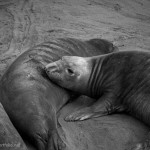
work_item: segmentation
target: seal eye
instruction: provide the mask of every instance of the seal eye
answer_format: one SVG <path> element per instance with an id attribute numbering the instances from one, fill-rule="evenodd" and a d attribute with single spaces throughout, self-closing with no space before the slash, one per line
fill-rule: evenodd
<path id="1" fill-rule="evenodd" d="M 72 77 L 74 75 L 74 71 L 72 69 L 68 68 L 66 70 L 67 74 L 71 75 Z"/>

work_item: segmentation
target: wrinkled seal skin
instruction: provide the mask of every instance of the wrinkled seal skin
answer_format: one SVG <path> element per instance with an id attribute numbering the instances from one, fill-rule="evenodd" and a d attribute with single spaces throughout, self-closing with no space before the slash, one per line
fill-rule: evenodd
<path id="1" fill-rule="evenodd" d="M 11 122 L 2 105 L 1 103 L 0 106 L 0 150 L 7 150 L 5 149 L 14 150 L 27 150 L 27 148 L 21 137 Z"/>
<path id="2" fill-rule="evenodd" d="M 91 106 L 85 108 L 73 113 L 66 118 L 67 121 L 85 120 L 94 117 L 98 117 L 118 112 L 126 111 L 135 117 L 139 119 L 145 123 L 150 126 L 150 52 L 128 51 L 123 51 L 99 56 L 89 57 L 82 58 L 84 57 L 65 56 L 60 60 L 50 64 L 46 66 L 46 71 L 49 76 L 53 81 L 61 86 L 73 91 L 93 97 L 98 100 Z M 150 150 L 150 138 L 148 137 L 146 141 L 142 143 L 138 144 L 134 147 L 132 147 L 132 150 Z"/>
<path id="3" fill-rule="evenodd" d="M 38 150 L 61 150 L 66 148 L 66 146 L 60 137 L 57 131 L 57 127 L 56 112 L 68 101 L 70 97 L 70 93 L 54 84 L 50 81 L 43 68 L 48 64 L 59 59 L 65 55 L 90 56 L 103 54 L 112 52 L 118 50 L 113 44 L 105 40 L 97 39 L 93 39 L 85 42 L 75 39 L 69 38 L 64 39 L 57 39 L 46 42 L 36 46 L 25 52 L 16 59 L 8 69 L 3 76 L 0 82 L 0 100 L 7 113 L 14 125 L 20 133 L 24 134 L 27 138 L 31 140 Z"/>

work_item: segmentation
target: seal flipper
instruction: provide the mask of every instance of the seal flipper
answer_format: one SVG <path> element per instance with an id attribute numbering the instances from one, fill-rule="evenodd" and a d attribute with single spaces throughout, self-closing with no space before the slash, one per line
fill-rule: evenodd
<path id="1" fill-rule="evenodd" d="M 99 99 L 91 106 L 90 107 L 86 107 L 82 109 L 71 114 L 65 118 L 65 121 L 75 121 L 80 120 L 80 121 L 88 119 L 94 117 L 94 118 L 97 117 L 105 116 L 111 114 L 115 112 L 120 112 L 124 111 L 124 107 L 117 105 L 115 105 L 115 101 L 112 97 L 114 96 L 110 96 L 113 94 L 106 94 L 104 95 Z"/>
<path id="2" fill-rule="evenodd" d="M 65 121 L 71 121 L 84 120 L 92 117 L 93 113 L 93 110 L 92 112 L 91 107 L 86 107 L 78 111 L 74 112 L 65 118 Z"/>
<path id="3" fill-rule="evenodd" d="M 147 138 L 144 142 L 138 143 L 135 145 L 129 148 L 131 149 L 128 150 L 150 150 L 150 132 Z"/>
<path id="4" fill-rule="evenodd" d="M 48 149 L 53 150 L 53 149 L 56 150 L 62 150 L 66 149 L 66 145 L 62 140 L 57 131 L 53 131 L 55 132 L 51 132 L 51 138 L 49 138 L 48 145 Z"/>

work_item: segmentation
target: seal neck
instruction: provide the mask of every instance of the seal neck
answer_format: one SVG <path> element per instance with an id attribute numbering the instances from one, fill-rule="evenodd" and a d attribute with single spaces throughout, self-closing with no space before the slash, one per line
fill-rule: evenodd
<path id="1" fill-rule="evenodd" d="M 103 74 L 102 70 L 102 66 L 104 58 L 104 56 L 102 55 L 99 56 L 91 57 L 91 73 L 89 78 L 87 88 L 88 86 L 88 92 L 90 97 L 97 98 L 100 96 L 101 92 L 99 87 L 101 86 L 102 82 L 102 78 Z"/>

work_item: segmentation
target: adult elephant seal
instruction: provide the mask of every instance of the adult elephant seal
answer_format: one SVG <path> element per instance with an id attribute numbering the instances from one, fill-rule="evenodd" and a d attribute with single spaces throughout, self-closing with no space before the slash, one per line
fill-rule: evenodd
<path id="1" fill-rule="evenodd" d="M 64 119 L 70 121 L 83 120 L 88 119 L 94 117 L 98 117 L 118 112 L 126 111 L 131 114 L 135 117 L 141 120 L 148 125 L 150 125 L 150 52 L 128 51 L 123 51 L 104 55 L 91 57 L 87 57 L 65 56 L 60 60 L 47 65 L 46 67 L 46 71 L 48 75 L 53 81 L 61 86 L 78 93 L 92 97 L 98 100 L 94 104 L 90 106 L 73 113 Z M 150 138 L 147 138 L 146 142 L 141 143 L 136 145 L 133 149 L 138 150 L 150 150 Z"/>
<path id="2" fill-rule="evenodd" d="M 105 40 L 99 39 L 94 39 L 87 41 L 82 41 L 75 39 L 67 38 L 65 39 L 57 39 L 45 42 L 32 48 L 25 52 L 16 59 L 8 69 L 3 76 L 0 82 L 0 100 L 4 107 L 11 120 L 19 132 L 25 135 L 29 139 L 31 140 L 38 150 L 60 150 L 66 147 L 64 143 L 58 134 L 57 127 L 56 112 L 69 100 L 70 96 L 68 92 L 61 88 L 53 84 L 49 79 L 45 72 L 44 67 L 46 65 L 53 61 L 60 59 L 63 55 L 89 56 L 98 55 L 115 51 L 117 48 L 113 46 L 113 44 Z"/>
<path id="3" fill-rule="evenodd" d="M 21 137 L 11 122 L 3 107 L 1 103 L 0 104 L 0 150 L 8 150 L 6 149 L 13 150 L 27 150 L 27 148 Z"/>

